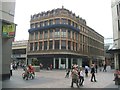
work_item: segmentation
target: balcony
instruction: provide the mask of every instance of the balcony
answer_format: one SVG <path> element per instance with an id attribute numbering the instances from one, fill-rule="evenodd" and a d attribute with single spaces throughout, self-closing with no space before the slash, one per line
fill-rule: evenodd
<path id="1" fill-rule="evenodd" d="M 52 24 L 54 25 L 45 26 L 36 28 L 32 28 L 27 31 L 30 33 L 35 31 L 39 31 L 49 29 L 61 28 L 65 28 L 77 31 L 78 32 L 80 32 L 80 29 L 74 27 L 70 25 L 64 24 Z"/>

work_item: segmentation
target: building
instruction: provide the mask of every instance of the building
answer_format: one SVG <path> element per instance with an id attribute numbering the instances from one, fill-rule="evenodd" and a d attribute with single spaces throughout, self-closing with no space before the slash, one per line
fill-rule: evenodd
<path id="1" fill-rule="evenodd" d="M 57 69 L 64 68 L 71 68 L 72 64 L 78 64 L 78 66 L 85 65 L 90 65 L 90 63 L 95 62 L 97 62 L 101 60 L 104 60 L 104 37 L 88 26 L 87 27 L 86 20 L 81 18 L 63 7 L 61 8 L 53 9 L 53 10 L 32 15 L 31 17 L 30 24 L 29 35 L 28 48 L 27 55 L 28 59 L 28 63 L 30 63 L 33 61 L 31 60 L 37 59 L 40 64 L 41 62 L 44 66 L 44 68 L 48 67 L 51 63 L 53 66 L 53 68 Z"/>
<path id="2" fill-rule="evenodd" d="M 14 22 L 15 4 L 15 0 L 11 0 L 13 1 L 9 0 L 5 1 L 6 0 L 0 0 L 0 81 L 8 79 L 10 79 L 10 65 L 11 61 L 12 47 L 12 41 L 15 36 L 15 28 L 16 30 Z"/>
<path id="3" fill-rule="evenodd" d="M 112 0 L 111 3 L 112 15 L 113 29 L 113 39 L 114 43 L 112 48 L 107 52 L 112 53 L 114 54 L 115 68 L 120 69 L 120 0 Z"/>
<path id="4" fill-rule="evenodd" d="M 105 38 L 104 41 L 104 48 L 105 52 L 104 50 L 105 60 L 106 64 L 111 66 L 112 70 L 114 67 L 114 55 L 110 53 L 107 53 L 107 51 L 111 49 L 113 46 L 113 38 Z"/>
<path id="5" fill-rule="evenodd" d="M 11 55 L 13 62 L 19 62 L 19 64 L 27 64 L 26 60 L 27 62 L 27 46 L 28 40 L 23 40 L 21 41 L 16 41 L 12 42 L 12 57 Z"/>

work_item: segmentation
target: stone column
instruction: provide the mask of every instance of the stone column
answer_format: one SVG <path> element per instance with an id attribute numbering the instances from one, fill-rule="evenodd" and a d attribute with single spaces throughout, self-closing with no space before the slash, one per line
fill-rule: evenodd
<path id="1" fill-rule="evenodd" d="M 53 58 L 53 67 L 55 70 L 55 58 Z"/>
<path id="2" fill-rule="evenodd" d="M 68 69 L 68 58 L 66 58 L 66 69 Z"/>
<path id="3" fill-rule="evenodd" d="M 73 58 L 71 58 L 71 67 L 72 69 L 73 59 Z"/>
<path id="4" fill-rule="evenodd" d="M 61 58 L 59 58 L 59 70 L 61 66 Z"/>

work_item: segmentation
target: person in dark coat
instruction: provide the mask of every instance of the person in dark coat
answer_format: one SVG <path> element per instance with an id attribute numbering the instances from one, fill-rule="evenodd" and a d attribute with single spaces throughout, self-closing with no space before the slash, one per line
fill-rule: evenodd
<path id="1" fill-rule="evenodd" d="M 106 62 L 104 65 L 103 71 L 104 73 L 104 71 L 107 72 L 106 68 L 107 66 Z"/>
<path id="2" fill-rule="evenodd" d="M 97 73 L 98 66 L 96 62 L 95 67 L 95 72 Z"/>
<path id="3" fill-rule="evenodd" d="M 93 77 L 95 82 L 96 82 L 95 71 L 95 66 L 93 64 L 91 67 L 91 74 L 92 74 L 91 78 L 91 82 L 93 82 Z"/>

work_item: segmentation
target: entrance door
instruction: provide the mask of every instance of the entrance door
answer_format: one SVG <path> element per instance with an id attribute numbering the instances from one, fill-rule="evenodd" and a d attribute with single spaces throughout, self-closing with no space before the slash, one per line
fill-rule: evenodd
<path id="1" fill-rule="evenodd" d="M 55 59 L 55 69 L 59 69 L 59 59 Z"/>

